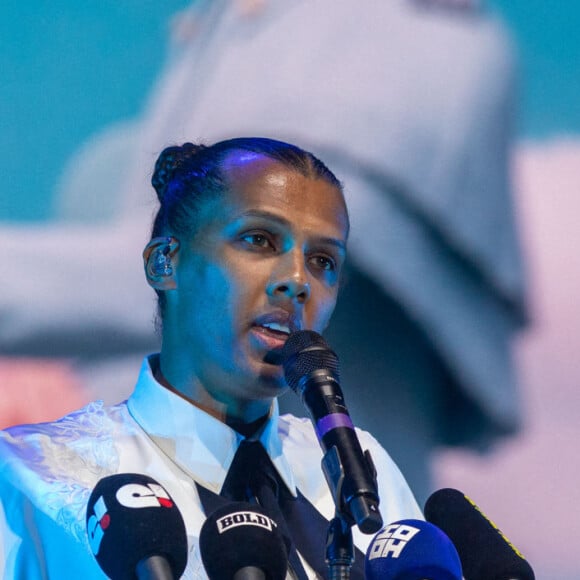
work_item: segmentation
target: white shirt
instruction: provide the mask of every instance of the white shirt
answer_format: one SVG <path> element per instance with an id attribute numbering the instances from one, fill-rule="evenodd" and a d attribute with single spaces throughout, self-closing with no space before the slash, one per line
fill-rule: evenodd
<path id="1" fill-rule="evenodd" d="M 134 392 L 126 402 L 108 407 L 97 401 L 53 423 L 17 426 L 0 433 L 0 572 L 3 578 L 104 578 L 89 548 L 85 525 L 86 507 L 91 492 L 101 478 L 118 473 L 143 473 L 157 480 L 172 496 L 184 519 L 188 538 L 188 563 L 183 578 L 190 579 L 206 578 L 199 551 L 199 531 L 205 519 L 194 481 L 219 494 L 242 435 L 163 387 L 154 379 L 150 364 L 153 355 L 145 360 Z M 273 403 L 270 417 L 260 437 L 282 479 L 294 495 L 297 488 L 328 520 L 334 516 L 334 504 L 320 466 L 322 454 L 310 421 L 289 415 L 279 416 L 277 403 Z M 423 518 L 415 499 L 400 472 L 386 452 L 369 433 L 357 430 L 362 449 L 369 449 L 377 468 L 381 501 L 380 508 L 385 523 L 406 518 Z M 364 553 L 372 538 L 353 529 L 355 543 Z"/>

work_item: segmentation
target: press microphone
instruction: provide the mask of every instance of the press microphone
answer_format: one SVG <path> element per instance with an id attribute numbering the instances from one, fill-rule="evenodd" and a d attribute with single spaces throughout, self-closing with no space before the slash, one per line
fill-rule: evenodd
<path id="1" fill-rule="evenodd" d="M 522 554 L 515 548 L 494 523 L 489 520 L 472 500 L 459 491 L 447 488 L 436 491 L 427 500 L 424 511 L 426 519 L 443 530 L 453 542 L 459 554 L 466 580 L 534 580 L 535 576 L 531 567 Z"/>
<path id="2" fill-rule="evenodd" d="M 369 451 L 363 452 L 347 409 L 339 382 L 339 364 L 337 355 L 331 350 L 323 338 L 314 331 L 304 331 L 292 332 L 281 351 L 286 382 L 295 393 L 299 395 L 310 415 L 319 441 L 324 452 L 323 469 L 339 511 L 352 518 L 362 532 L 368 534 L 378 532 L 383 522 L 378 508 L 379 502 L 376 479 L 376 473 Z"/>
<path id="3" fill-rule="evenodd" d="M 98 482 L 89 499 L 86 517 L 88 538 L 91 550 L 104 573 L 113 580 L 171 580 L 181 578 L 187 563 L 187 539 L 184 521 L 177 507 L 165 489 L 153 479 L 143 474 L 124 473 L 105 477 Z"/>
<path id="4" fill-rule="evenodd" d="M 241 502 L 234 502 L 219 508 L 208 517 L 201 529 L 199 542 L 202 561 L 210 580 L 285 580 L 288 566 L 288 550 L 275 521 L 269 517 L 266 511 L 258 505 Z"/>
<path id="5" fill-rule="evenodd" d="M 424 521 L 413 519 L 406 519 L 387 525 L 376 534 L 368 548 L 365 561 L 365 580 L 462 580 L 462 571 L 459 556 L 453 544 L 443 531 L 434 525 Z"/>

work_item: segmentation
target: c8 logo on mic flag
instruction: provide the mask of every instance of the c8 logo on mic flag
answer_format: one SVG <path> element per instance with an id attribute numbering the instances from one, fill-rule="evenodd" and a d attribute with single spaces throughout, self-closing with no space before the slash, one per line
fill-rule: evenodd
<path id="1" fill-rule="evenodd" d="M 110 542 L 123 541 L 127 533 L 134 533 L 138 526 L 142 527 L 151 522 L 161 523 L 166 522 L 171 523 L 179 516 L 178 509 L 168 493 L 158 482 L 143 474 L 119 474 L 103 478 L 97 484 L 91 495 L 87 507 L 87 532 L 89 545 L 94 555 L 98 556 L 100 551 L 105 550 L 104 546 Z M 151 523 L 151 531 L 158 525 Z"/>
<path id="2" fill-rule="evenodd" d="M 156 483 L 147 483 L 146 485 L 135 483 L 131 483 L 123 486 L 117 491 L 116 496 L 119 503 L 124 506 L 130 508 L 163 507 L 169 508 L 173 507 L 173 503 L 170 497 L 164 488 L 160 485 Z"/>

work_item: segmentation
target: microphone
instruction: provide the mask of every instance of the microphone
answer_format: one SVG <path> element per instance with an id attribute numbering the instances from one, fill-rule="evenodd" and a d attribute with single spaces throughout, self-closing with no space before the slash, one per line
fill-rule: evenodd
<path id="1" fill-rule="evenodd" d="M 378 508 L 379 502 L 375 469 L 368 451 L 363 454 L 339 384 L 339 359 L 320 335 L 312 331 L 298 331 L 290 335 L 281 351 L 286 382 L 295 393 L 299 395 L 310 415 L 318 438 L 325 455 L 323 461 L 323 470 L 334 497 L 337 508 L 341 513 L 352 518 L 362 532 L 368 534 L 377 532 L 383 524 Z"/>
<path id="2" fill-rule="evenodd" d="M 511 544 L 494 523 L 487 518 L 475 503 L 461 492 L 453 489 L 442 489 L 433 493 L 426 502 L 424 513 L 427 520 L 441 528 L 453 542 L 459 554 L 462 563 L 465 580 L 534 580 L 535 576 L 531 567 L 522 554 Z"/>
<path id="3" fill-rule="evenodd" d="M 210 580 L 285 580 L 288 566 L 288 550 L 275 521 L 268 516 L 267 512 L 257 505 L 244 502 L 234 502 L 217 509 L 209 516 L 202 526 L 199 541 L 202 560 Z"/>
<path id="4" fill-rule="evenodd" d="M 153 479 L 145 475 L 127 473 L 105 477 L 98 482 L 89 499 L 86 517 L 88 539 L 93 554 L 105 574 L 113 580 L 173 580 L 181 577 L 187 564 L 187 539 L 184 521 L 177 507 L 165 489 Z"/>
<path id="5" fill-rule="evenodd" d="M 408 519 L 395 522 L 386 526 L 376 534 L 368 548 L 365 561 L 365 580 L 462 580 L 462 572 L 460 560 L 457 551 L 449 538 L 436 526 L 424 521 L 412 519 Z"/>

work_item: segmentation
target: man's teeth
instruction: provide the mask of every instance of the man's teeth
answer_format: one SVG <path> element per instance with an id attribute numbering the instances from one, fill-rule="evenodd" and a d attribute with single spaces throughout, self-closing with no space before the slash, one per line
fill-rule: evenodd
<path id="1" fill-rule="evenodd" d="M 271 323 L 264 323 L 262 326 L 272 330 L 282 332 L 288 334 L 290 334 L 290 330 L 288 326 L 273 322 L 269 322 Z"/>

